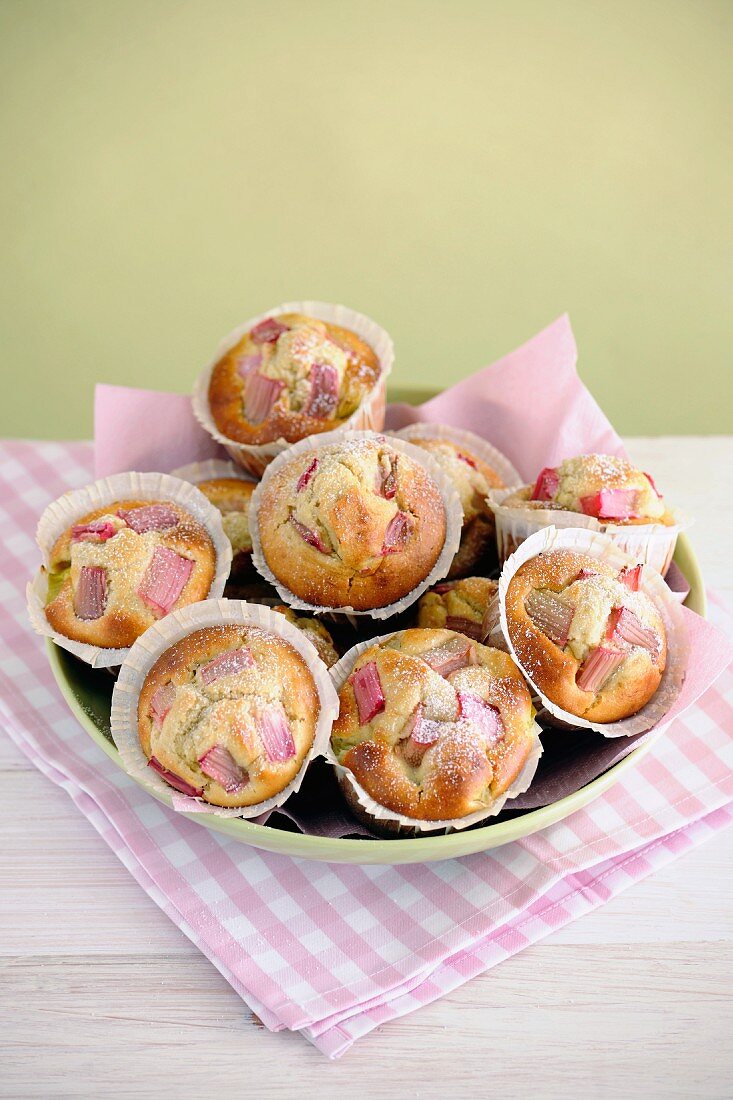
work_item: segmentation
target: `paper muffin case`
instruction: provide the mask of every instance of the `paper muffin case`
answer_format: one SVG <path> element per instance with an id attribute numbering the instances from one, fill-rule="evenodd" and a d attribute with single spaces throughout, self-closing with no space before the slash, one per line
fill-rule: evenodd
<path id="1" fill-rule="evenodd" d="M 212 459 L 199 462 L 195 462 L 177 468 L 170 472 L 172 476 L 196 485 L 204 481 L 216 479 L 229 478 L 246 481 L 250 483 L 255 479 L 237 463 L 221 460 Z"/>
<path id="2" fill-rule="evenodd" d="M 339 707 L 338 698 L 328 671 L 312 643 L 280 614 L 262 605 L 221 599 L 210 599 L 173 612 L 148 629 L 133 645 L 124 660 L 112 696 L 110 730 L 125 771 L 142 786 L 162 799 L 178 812 L 207 813 L 222 817 L 255 818 L 278 807 L 300 788 L 309 764 L 317 756 L 324 755 Z M 283 638 L 303 657 L 315 682 L 321 706 L 313 743 L 294 779 L 275 796 L 252 806 L 235 808 L 218 807 L 175 791 L 151 768 L 139 742 L 137 718 L 138 698 L 147 674 L 163 651 L 198 629 L 227 625 L 250 626 L 269 631 Z"/>
<path id="3" fill-rule="evenodd" d="M 283 602 L 292 608 L 325 615 L 337 621 L 349 620 L 354 626 L 357 617 L 369 616 L 375 619 L 386 619 L 405 610 L 429 588 L 447 575 L 460 542 L 463 514 L 458 494 L 449 478 L 427 452 L 403 440 L 373 432 L 359 431 L 345 432 L 338 430 L 333 432 L 313 435 L 292 445 L 272 462 L 252 495 L 249 514 L 249 527 L 253 545 L 252 557 L 255 567 L 262 577 L 275 587 Z M 446 518 L 446 536 L 442 550 L 433 568 L 422 582 L 400 600 L 380 608 L 357 610 L 351 607 L 327 607 L 308 603 L 300 599 L 278 580 L 267 564 L 263 553 L 257 516 L 261 497 L 269 480 L 284 465 L 304 452 L 316 452 L 330 445 L 361 439 L 386 440 L 395 451 L 406 455 L 428 472 L 437 485 L 443 502 Z"/>
<path id="4" fill-rule="evenodd" d="M 387 434 L 412 442 L 417 439 L 449 440 L 478 458 L 498 474 L 505 486 L 517 487 L 523 485 L 523 479 L 507 457 L 482 437 L 472 432 L 444 424 L 426 423 L 417 422 L 396 431 Z"/>
<path id="5" fill-rule="evenodd" d="M 51 550 L 61 534 L 83 516 L 108 504 L 127 499 L 172 501 L 189 511 L 206 529 L 212 538 L 216 554 L 216 572 L 208 593 L 213 597 L 221 597 L 228 578 L 232 560 L 231 545 L 223 529 L 220 513 L 196 487 L 188 482 L 167 474 L 130 472 L 117 474 L 97 481 L 81 489 L 66 493 L 47 507 L 40 518 L 36 533 L 36 541 L 42 553 L 45 569 L 39 570 L 27 588 L 27 609 L 35 632 L 51 639 L 58 645 L 94 668 L 108 668 L 121 665 L 130 648 L 105 648 L 79 642 L 53 631 L 45 615 L 48 586 L 48 569 Z"/>
<path id="6" fill-rule="evenodd" d="M 640 589 L 652 599 L 663 620 L 667 637 L 667 662 L 658 688 L 651 700 L 633 716 L 613 722 L 603 723 L 593 722 L 563 710 L 542 693 L 519 658 L 511 641 L 506 618 L 506 595 L 509 584 L 521 565 L 543 552 L 564 548 L 588 555 L 613 566 L 616 570 L 637 564 L 638 560 L 623 553 L 607 534 L 582 528 L 562 529 L 546 527 L 527 538 L 506 562 L 499 579 L 499 609 L 501 629 L 511 656 L 535 692 L 548 723 L 574 729 L 590 729 L 608 738 L 632 736 L 648 731 L 661 722 L 679 694 L 685 677 L 689 656 L 689 643 L 681 607 L 659 573 L 647 566 L 642 571 Z"/>
<path id="7" fill-rule="evenodd" d="M 331 747 L 330 738 L 324 756 L 333 767 L 340 784 L 347 784 L 359 807 L 384 825 L 417 833 L 447 833 L 462 830 L 499 814 L 507 801 L 525 792 L 531 785 L 543 750 L 540 738 L 542 731 L 537 722 L 533 722 L 534 745 L 522 770 L 506 792 L 489 807 L 461 818 L 435 821 L 426 821 L 397 814 L 376 802 L 355 779 L 352 772 L 338 761 Z M 350 649 L 329 671 L 337 693 L 341 690 L 360 656 L 372 646 L 381 644 L 403 632 L 396 631 L 359 643 Z"/>
<path id="8" fill-rule="evenodd" d="M 655 523 L 632 525 L 604 523 L 591 516 L 559 509 L 534 509 L 504 506 L 503 501 L 514 492 L 516 488 L 490 490 L 488 502 L 495 516 L 498 557 L 500 564 L 504 563 L 526 539 L 536 532 L 550 526 L 558 528 L 582 528 L 608 534 L 619 547 L 640 562 L 646 564 L 664 576 L 671 563 L 679 533 L 690 525 L 682 518 L 672 526 Z"/>
<path id="9" fill-rule="evenodd" d="M 367 430 L 381 431 L 384 425 L 386 408 L 386 383 L 394 361 L 394 348 L 392 339 L 384 329 L 368 317 L 344 306 L 314 301 L 297 301 L 282 304 L 244 322 L 223 338 L 213 359 L 197 378 L 192 395 L 193 413 L 209 435 L 224 447 L 233 460 L 259 479 L 269 463 L 289 445 L 285 439 L 281 439 L 258 445 L 243 444 L 228 438 L 219 431 L 211 414 L 208 398 L 209 382 L 214 368 L 223 356 L 242 339 L 251 328 L 264 319 L 288 313 L 298 313 L 351 330 L 368 343 L 377 355 L 381 368 L 380 376 L 372 390 L 366 395 L 356 410 L 336 431 Z"/>

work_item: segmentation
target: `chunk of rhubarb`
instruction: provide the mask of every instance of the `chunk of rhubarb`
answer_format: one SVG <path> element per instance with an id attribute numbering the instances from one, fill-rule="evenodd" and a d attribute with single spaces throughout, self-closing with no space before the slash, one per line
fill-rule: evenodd
<path id="1" fill-rule="evenodd" d="M 393 499 L 396 493 L 396 479 L 393 459 L 388 456 L 382 456 L 378 467 L 376 479 L 376 491 L 386 499 Z"/>
<path id="2" fill-rule="evenodd" d="M 634 592 L 639 591 L 643 567 L 642 562 L 632 567 L 628 566 L 622 568 L 619 573 L 617 578 L 619 582 L 626 586 L 629 590 Z"/>
<path id="3" fill-rule="evenodd" d="M 600 691 L 603 685 L 617 669 L 624 659 L 625 654 L 617 650 L 603 647 L 592 649 L 576 675 L 576 683 L 579 689 L 594 693 Z"/>
<path id="4" fill-rule="evenodd" d="M 354 693 L 357 705 L 360 725 L 364 725 L 385 709 L 386 700 L 382 688 L 377 664 L 373 661 L 362 666 L 351 674 L 350 680 Z"/>
<path id="5" fill-rule="evenodd" d="M 635 490 L 615 489 L 603 489 L 598 492 L 580 499 L 580 505 L 583 513 L 600 519 L 624 519 L 633 518 L 638 495 Z"/>
<path id="6" fill-rule="evenodd" d="M 400 744 L 401 752 L 404 759 L 410 766 L 415 767 L 419 766 L 428 748 L 438 740 L 441 728 L 439 723 L 425 718 L 423 704 L 418 704 L 405 726 Z"/>
<path id="7" fill-rule="evenodd" d="M 499 741 L 504 735 L 504 726 L 499 709 L 473 693 L 465 692 L 458 692 L 459 716 L 478 725 L 488 744 L 493 744 Z"/>
<path id="8" fill-rule="evenodd" d="M 644 476 L 646 477 L 658 499 L 663 499 L 662 495 L 657 488 L 653 478 L 648 472 L 644 472 Z"/>
<path id="9" fill-rule="evenodd" d="M 227 748 L 220 744 L 215 744 L 198 761 L 202 773 L 216 782 L 228 793 L 234 793 L 244 788 L 249 783 L 249 774 L 235 760 Z"/>
<path id="10" fill-rule="evenodd" d="M 162 725 L 166 716 L 170 710 L 175 699 L 176 691 L 175 686 L 171 683 L 160 685 L 153 694 L 150 701 L 150 715 L 155 725 L 160 726 Z"/>
<path id="11" fill-rule="evenodd" d="M 586 568 L 580 570 L 576 580 L 584 580 L 589 578 L 593 576 L 599 576 L 598 572 L 594 570 Z"/>
<path id="12" fill-rule="evenodd" d="M 634 612 L 626 608 L 618 607 L 611 610 L 606 631 L 606 640 L 622 640 L 633 646 L 638 646 L 648 650 L 652 655 L 659 652 L 659 639 L 657 633 L 643 625 Z"/>
<path id="13" fill-rule="evenodd" d="M 104 613 L 107 601 L 107 578 L 105 569 L 97 566 L 82 566 L 80 572 L 73 600 L 74 613 L 78 619 L 87 621 L 99 619 Z"/>
<path id="14" fill-rule="evenodd" d="M 318 532 L 308 527 L 296 519 L 292 512 L 289 517 L 290 522 L 302 539 L 308 544 L 312 546 L 321 552 L 326 554 L 330 553 L 329 548 Z"/>
<path id="15" fill-rule="evenodd" d="M 246 646 L 242 648 L 225 652 L 214 658 L 199 669 L 199 674 L 203 683 L 207 685 L 223 677 L 235 675 L 249 668 L 254 667 L 255 662 L 251 652 Z"/>
<path id="16" fill-rule="evenodd" d="M 442 582 L 434 586 L 433 591 L 439 594 L 443 594 L 453 589 L 458 582 L 456 581 L 450 581 L 448 582 Z"/>
<path id="17" fill-rule="evenodd" d="M 339 378 L 337 370 L 331 365 L 318 363 L 314 363 L 310 372 L 310 394 L 304 412 L 308 416 L 320 419 L 325 419 L 333 416 L 338 405 L 339 389 Z"/>
<path id="18" fill-rule="evenodd" d="M 457 670 L 475 663 L 475 651 L 472 643 L 466 636 L 453 638 L 430 651 L 421 655 L 422 660 L 435 672 L 444 677 Z"/>
<path id="19" fill-rule="evenodd" d="M 446 616 L 445 628 L 465 635 L 480 642 L 484 636 L 481 623 L 464 617 L 456 616 Z"/>
<path id="20" fill-rule="evenodd" d="M 307 468 L 300 477 L 296 485 L 296 492 L 302 491 L 309 483 L 316 472 L 318 467 L 318 459 L 314 457 Z"/>
<path id="21" fill-rule="evenodd" d="M 296 750 L 289 721 L 281 707 L 277 705 L 264 709 L 260 714 L 257 721 L 258 732 L 268 759 L 272 762 L 284 762 L 295 756 Z"/>
<path id="22" fill-rule="evenodd" d="M 538 501 L 547 501 L 552 500 L 559 486 L 559 476 L 556 469 L 551 467 L 546 467 L 540 473 L 537 479 L 530 499 Z"/>
<path id="23" fill-rule="evenodd" d="M 252 373 L 245 379 L 244 402 L 244 416 L 252 424 L 256 425 L 265 421 L 270 414 L 284 386 L 282 381 L 270 378 L 260 373 Z"/>
<path id="24" fill-rule="evenodd" d="M 525 601 L 525 608 L 534 625 L 545 634 L 553 643 L 562 648 L 567 644 L 570 627 L 575 613 L 575 609 L 557 598 L 552 592 L 533 590 Z"/>
<path id="25" fill-rule="evenodd" d="M 466 454 L 461 452 L 457 452 L 458 459 L 462 461 L 474 469 L 478 469 L 477 463 L 473 458 Z"/>
<path id="26" fill-rule="evenodd" d="M 289 330 L 289 326 L 283 324 L 274 318 L 265 318 L 251 329 L 249 335 L 253 342 L 259 344 L 275 342 L 283 333 Z"/>
<path id="27" fill-rule="evenodd" d="M 185 780 L 163 767 L 159 761 L 153 755 L 148 762 L 148 766 L 154 770 L 171 786 L 182 793 L 191 797 L 200 797 L 203 793 L 203 789 L 197 789 Z"/>
<path id="28" fill-rule="evenodd" d="M 98 543 L 106 541 L 111 538 L 116 534 L 116 527 L 109 521 L 105 521 L 100 520 L 85 524 L 73 525 L 71 529 L 71 542 L 74 543 L 82 541 L 86 541 Z"/>
<path id="29" fill-rule="evenodd" d="M 150 531 L 166 530 L 178 525 L 179 517 L 177 513 L 165 505 L 155 504 L 132 509 L 127 511 L 121 509 L 117 513 L 118 517 L 124 520 L 127 526 L 140 535 Z"/>
<path id="30" fill-rule="evenodd" d="M 246 379 L 249 375 L 258 370 L 262 362 L 262 357 L 261 353 L 248 354 L 237 359 L 236 364 L 237 372 L 242 379 Z"/>
<path id="31" fill-rule="evenodd" d="M 411 529 L 411 520 L 407 513 L 398 510 L 395 516 L 391 519 L 385 531 L 384 539 L 382 549 L 382 555 L 385 555 L 401 551 L 408 540 Z"/>
<path id="32" fill-rule="evenodd" d="M 179 555 L 169 548 L 160 546 L 155 548 L 151 561 L 137 590 L 139 598 L 159 616 L 164 615 L 171 611 L 181 594 L 193 570 L 194 562 Z"/>

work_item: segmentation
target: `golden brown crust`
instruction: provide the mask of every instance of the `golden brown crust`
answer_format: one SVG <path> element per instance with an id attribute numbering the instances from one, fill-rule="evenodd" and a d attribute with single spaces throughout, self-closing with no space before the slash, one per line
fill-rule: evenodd
<path id="1" fill-rule="evenodd" d="M 468 624 L 473 623 L 478 631 L 483 625 L 487 606 L 498 590 L 498 583 L 485 577 L 467 577 L 461 579 L 443 582 L 435 586 L 423 595 L 418 602 L 418 617 L 417 626 L 425 628 L 446 628 L 466 633 L 458 624 L 463 620 Z M 481 640 L 478 633 L 471 630 L 469 636 Z"/>
<path id="2" fill-rule="evenodd" d="M 206 801 L 225 807 L 254 806 L 278 794 L 295 778 L 313 742 L 321 706 L 315 682 L 302 656 L 283 638 L 272 631 L 233 625 L 196 630 L 162 653 L 145 678 L 138 701 L 138 732 L 143 753 L 199 791 Z M 264 709 L 281 707 L 289 724 L 296 752 L 291 758 L 282 761 L 269 759 L 259 732 L 258 720 Z M 200 761 L 214 745 L 223 746 L 249 779 L 240 791 L 230 791 L 203 772 Z M 245 648 L 252 657 L 253 666 L 204 684 L 198 668 L 223 654 Z M 153 699 L 157 691 L 173 684 L 176 695 L 161 724 L 155 721 Z"/>
<path id="3" fill-rule="evenodd" d="M 393 450 L 387 443 L 366 437 L 300 455 L 278 469 L 265 486 L 259 508 L 258 523 L 264 558 L 277 579 L 299 598 L 320 607 L 352 607 L 360 611 L 385 606 L 405 596 L 428 575 L 440 555 L 446 536 L 446 513 L 439 490 L 428 472 L 412 459 Z M 406 518 L 407 534 L 395 552 L 383 553 L 388 528 L 400 511 Z M 377 488 L 381 463 L 391 463 L 396 481 L 396 494 L 388 500 Z M 307 543 L 293 520 L 310 531 L 316 531 L 327 552 Z M 296 486 L 316 458 L 317 470 L 299 492 Z"/>
<path id="4" fill-rule="evenodd" d="M 635 713 L 651 699 L 659 685 L 666 661 L 666 635 L 662 618 L 651 600 L 642 592 L 633 593 L 617 582 L 617 571 L 606 563 L 587 555 L 562 549 L 538 555 L 522 565 L 509 584 L 506 596 L 506 613 L 509 636 L 520 663 L 531 680 L 548 699 L 569 713 L 599 723 L 618 721 Z M 601 592 L 593 591 L 591 597 L 597 606 L 595 643 L 625 649 L 628 654 L 623 664 L 596 693 L 581 690 L 576 683 L 576 677 L 591 646 L 580 657 L 569 648 L 560 648 L 533 622 L 524 604 L 534 589 L 557 593 L 576 585 L 575 592 L 570 588 L 567 599 L 576 606 L 583 597 L 581 585 L 591 585 L 598 590 L 603 582 L 577 580 L 582 570 L 590 570 L 610 582 Z M 608 617 L 613 607 L 627 607 L 660 638 L 658 656 L 654 657 L 645 649 L 605 640 Z"/>
<path id="5" fill-rule="evenodd" d="M 345 353 L 346 366 L 339 390 L 339 403 L 335 416 L 319 417 L 304 414 L 303 408 L 288 407 L 281 400 L 263 423 L 255 425 L 245 420 L 243 404 L 244 382 L 237 367 L 243 357 L 263 352 L 263 345 L 254 343 L 248 333 L 220 359 L 212 371 L 208 394 L 211 413 L 218 430 L 229 439 L 248 445 L 264 444 L 281 438 L 293 443 L 312 434 L 333 430 L 352 414 L 378 381 L 382 367 L 374 350 L 354 332 L 327 322 L 320 322 L 295 314 L 277 315 L 277 321 L 294 325 L 305 322 L 320 326 L 328 337 Z"/>
<path id="6" fill-rule="evenodd" d="M 160 616 L 140 599 L 136 590 L 142 581 L 156 548 L 165 547 L 194 562 L 193 567 L 175 607 L 179 608 L 207 598 L 216 572 L 216 552 L 210 534 L 192 515 L 179 505 L 169 501 L 125 500 L 111 503 L 77 518 L 76 525 L 89 524 L 104 517 L 118 528 L 117 534 L 105 542 L 72 542 L 71 526 L 58 538 L 50 553 L 49 570 L 51 577 L 63 577 L 58 591 L 45 608 L 47 620 L 54 630 L 73 640 L 105 648 L 127 648 Z M 100 618 L 88 620 L 78 618 L 74 610 L 74 596 L 81 568 L 85 566 L 101 566 L 106 572 L 108 592 L 105 612 Z M 160 504 L 180 516 L 178 524 L 167 529 L 138 534 L 117 517 L 118 510 L 130 510 Z"/>
<path id="7" fill-rule="evenodd" d="M 531 697 L 521 674 L 508 655 L 473 642 L 451 631 L 416 629 L 403 631 L 386 643 L 370 647 L 358 660 L 353 671 L 375 664 L 386 705 L 362 725 L 353 672 L 340 691 L 340 712 L 332 733 L 332 744 L 337 757 L 371 798 L 391 812 L 417 820 L 438 821 L 464 817 L 490 807 L 508 789 L 526 763 L 534 743 Z M 488 737 L 480 725 L 462 713 L 461 697 L 482 700 L 500 716 L 503 732 L 495 738 Z M 468 663 L 442 677 L 422 659 L 446 644 L 462 646 Z M 417 712 L 435 724 L 435 739 L 416 760 L 409 730 Z"/>

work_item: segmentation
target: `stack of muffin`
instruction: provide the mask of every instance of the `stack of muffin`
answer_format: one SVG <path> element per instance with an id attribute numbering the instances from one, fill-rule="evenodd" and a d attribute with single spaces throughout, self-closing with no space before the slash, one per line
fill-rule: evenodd
<path id="1" fill-rule="evenodd" d="M 34 627 L 95 667 L 121 668 L 113 702 L 112 729 L 127 768 L 159 793 L 172 788 L 179 809 L 195 799 L 216 811 L 252 817 L 283 803 L 298 787 L 316 755 L 331 762 L 350 810 L 378 832 L 407 834 L 472 825 L 494 814 L 532 782 L 545 739 L 577 724 L 615 737 L 650 728 L 671 705 L 684 675 L 684 646 L 676 606 L 655 567 L 669 565 L 678 527 L 651 478 L 620 458 L 585 454 L 544 469 L 525 487 L 511 462 L 481 437 L 447 425 L 417 424 L 390 436 L 382 433 L 392 346 L 387 334 L 369 319 L 340 307 L 294 302 L 236 329 L 195 385 L 194 412 L 232 460 L 194 464 L 167 475 L 119 475 L 59 499 L 44 514 L 37 533 L 45 565 L 30 590 L 29 607 Z"/>

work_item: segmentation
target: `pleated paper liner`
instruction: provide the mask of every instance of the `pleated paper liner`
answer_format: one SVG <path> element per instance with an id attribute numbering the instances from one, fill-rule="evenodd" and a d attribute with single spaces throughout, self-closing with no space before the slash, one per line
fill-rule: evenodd
<path id="1" fill-rule="evenodd" d="M 255 479 L 237 463 L 216 459 L 211 459 L 192 463 L 176 468 L 170 475 L 197 485 L 204 481 L 229 478 L 246 481 L 250 483 Z"/>
<path id="2" fill-rule="evenodd" d="M 689 656 L 689 644 L 681 607 L 661 575 L 647 565 L 642 569 L 640 590 L 646 593 L 656 606 L 663 620 L 667 637 L 667 662 L 658 688 L 651 700 L 633 716 L 613 722 L 605 723 L 593 722 L 569 713 L 552 702 L 539 688 L 517 654 L 511 641 L 506 618 L 506 595 L 509 584 L 520 567 L 527 561 L 544 552 L 564 548 L 588 555 L 609 564 L 617 571 L 637 564 L 639 559 L 628 557 L 605 533 L 579 528 L 546 527 L 527 538 L 505 563 L 499 581 L 499 608 L 500 626 L 509 652 L 540 701 L 539 718 L 551 724 L 573 729 L 590 729 L 608 738 L 627 737 L 646 732 L 662 722 L 679 694 L 685 677 Z"/>
<path id="3" fill-rule="evenodd" d="M 254 493 L 250 505 L 249 526 L 253 545 L 252 558 L 257 570 L 278 592 L 283 602 L 293 608 L 333 617 L 337 621 L 347 619 L 355 625 L 358 617 L 367 616 L 379 620 L 388 618 L 403 611 L 418 599 L 423 592 L 446 576 L 459 545 L 462 526 L 462 507 L 453 483 L 426 451 L 393 436 L 385 437 L 373 432 L 345 432 L 339 431 L 311 436 L 291 446 L 271 463 Z M 362 439 L 386 440 L 393 449 L 407 456 L 428 472 L 436 483 L 443 501 L 446 518 L 446 535 L 443 548 L 432 570 L 412 591 L 397 601 L 383 607 L 366 610 L 356 610 L 351 607 L 327 607 L 308 603 L 295 595 L 276 577 L 268 565 L 263 554 L 257 515 L 261 498 L 269 479 L 284 465 L 305 452 L 317 452 L 327 446 Z"/>
<path id="4" fill-rule="evenodd" d="M 437 821 L 426 821 L 397 814 L 376 802 L 356 780 L 349 769 L 340 764 L 329 743 L 324 756 L 333 767 L 343 792 L 344 785 L 349 789 L 343 793 L 352 812 L 360 820 L 375 818 L 383 828 L 395 835 L 407 835 L 433 833 L 447 833 L 464 829 L 498 815 L 506 803 L 528 789 L 534 777 L 543 750 L 540 739 L 541 729 L 537 723 L 533 722 L 534 745 L 522 770 L 506 792 L 490 806 L 460 818 Z M 397 631 L 359 643 L 350 649 L 330 671 L 331 677 L 337 692 L 343 687 L 359 657 L 372 646 L 381 644 L 403 632 Z"/>
<path id="5" fill-rule="evenodd" d="M 259 321 L 287 313 L 298 313 L 345 328 L 355 333 L 371 346 L 378 358 L 381 368 L 379 379 L 354 412 L 336 431 L 369 430 L 380 431 L 384 425 L 386 406 L 386 385 L 394 360 L 394 345 L 388 333 L 369 317 L 341 305 L 312 301 L 297 301 L 282 304 L 246 321 L 223 338 L 212 361 L 198 377 L 193 389 L 192 404 L 194 414 L 209 435 L 224 447 L 233 460 L 256 478 L 261 477 L 268 464 L 290 445 L 284 438 L 260 445 L 243 444 L 228 438 L 219 431 L 211 414 L 208 398 L 209 385 L 212 372 L 218 361 L 248 333 Z"/>
<path id="6" fill-rule="evenodd" d="M 193 484 L 167 474 L 130 472 L 117 474 L 97 481 L 83 488 L 64 494 L 45 509 L 37 526 L 36 541 L 43 555 L 44 566 L 27 586 L 27 604 L 29 617 L 34 630 L 95 668 L 111 668 L 120 665 L 130 648 L 104 648 L 76 641 L 54 631 L 44 614 L 47 600 L 49 554 L 60 535 L 83 516 L 107 505 L 126 500 L 172 501 L 187 510 L 210 534 L 216 551 L 216 572 L 209 591 L 211 597 L 221 597 L 229 575 L 232 558 L 231 545 L 223 529 L 220 513 Z"/>
<path id="7" fill-rule="evenodd" d="M 310 763 L 316 756 L 323 755 L 329 742 L 332 725 L 338 713 L 338 698 L 328 671 L 312 643 L 280 614 L 262 605 L 212 598 L 171 613 L 146 631 L 131 648 L 123 663 L 113 692 L 110 722 L 111 734 L 120 754 L 121 761 L 127 773 L 145 788 L 166 800 L 178 812 L 211 813 L 223 817 L 255 818 L 278 807 L 300 788 Z M 228 625 L 251 626 L 273 633 L 286 640 L 304 659 L 314 679 L 320 700 L 320 710 L 313 742 L 295 778 L 273 797 L 249 807 L 233 808 L 218 807 L 175 791 L 151 768 L 139 742 L 137 719 L 138 698 L 147 674 L 163 652 L 183 638 L 200 629 Z"/>
<path id="8" fill-rule="evenodd" d="M 584 528 L 609 535 L 620 549 L 664 576 L 669 568 L 675 549 L 678 535 L 690 525 L 682 516 L 678 522 L 669 526 L 657 523 L 625 525 L 601 522 L 594 517 L 561 509 L 540 509 L 504 506 L 504 501 L 516 488 L 490 490 L 488 501 L 495 517 L 498 556 L 500 564 L 504 563 L 524 541 L 536 532 L 550 526 L 558 528 Z"/>

